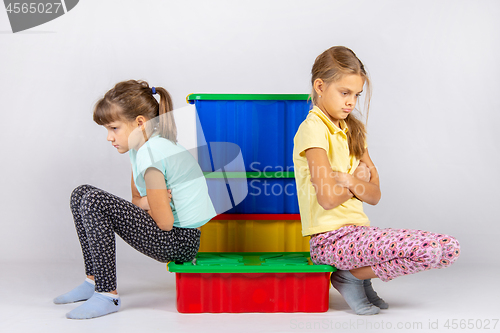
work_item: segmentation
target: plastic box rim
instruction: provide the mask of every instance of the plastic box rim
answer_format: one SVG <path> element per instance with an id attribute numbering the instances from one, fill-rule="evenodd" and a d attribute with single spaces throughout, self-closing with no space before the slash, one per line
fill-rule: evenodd
<path id="1" fill-rule="evenodd" d="M 183 263 L 177 264 L 174 262 L 168 262 L 167 267 L 170 272 L 181 273 L 312 273 L 333 272 L 337 270 L 333 267 L 328 265 L 317 265 L 313 264 L 294 266 L 266 266 L 254 265 L 232 266 L 201 266 L 191 265 L 190 261 L 187 266 Z M 308 260 L 310 262 L 310 252 L 230 252 L 230 254 L 246 256 L 259 256 L 265 254 L 303 254 Z M 221 252 L 203 252 L 203 254 L 212 254 L 221 255 Z"/>
<path id="2" fill-rule="evenodd" d="M 282 100 L 295 101 L 308 101 L 310 94 L 227 94 L 205 93 L 193 93 L 186 96 L 186 101 L 192 105 L 196 100 L 227 101 L 256 101 L 260 100 L 265 101 L 278 101 Z"/>

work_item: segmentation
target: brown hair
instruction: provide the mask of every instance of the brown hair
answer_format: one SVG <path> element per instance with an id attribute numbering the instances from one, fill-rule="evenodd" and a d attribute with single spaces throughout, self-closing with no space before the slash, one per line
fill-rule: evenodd
<path id="1" fill-rule="evenodd" d="M 327 84 L 340 80 L 344 75 L 355 74 L 360 75 L 366 83 L 366 91 L 365 106 L 367 117 L 368 115 L 371 92 L 371 86 L 370 81 L 362 63 L 357 57 L 353 51 L 343 46 L 335 46 L 328 49 L 318 56 L 315 61 L 311 71 L 312 76 L 311 81 L 313 85 L 316 79 L 322 79 Z M 348 127 L 347 135 L 350 154 L 359 159 L 363 156 L 365 149 L 366 132 L 365 125 L 351 113 L 345 120 Z M 311 98 L 314 104 L 317 104 L 318 97 L 316 92 L 313 87 Z"/>
<path id="2" fill-rule="evenodd" d="M 171 98 L 167 90 L 161 87 L 155 87 L 156 92 L 160 97 L 160 103 L 154 98 L 152 88 L 144 81 L 129 80 L 118 83 L 101 98 L 95 105 L 93 116 L 93 120 L 100 125 L 105 125 L 118 120 L 134 121 L 140 115 L 144 116 L 147 120 L 151 120 L 157 117 L 159 118 L 158 131 L 161 136 L 175 143 L 177 142 L 177 131 L 172 111 L 173 107 Z"/>

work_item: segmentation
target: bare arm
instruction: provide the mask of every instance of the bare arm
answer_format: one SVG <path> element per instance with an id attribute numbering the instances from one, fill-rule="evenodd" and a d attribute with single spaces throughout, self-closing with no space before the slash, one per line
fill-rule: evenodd
<path id="1" fill-rule="evenodd" d="M 369 180 L 363 179 L 363 177 L 356 177 L 356 171 L 354 176 L 345 174 L 347 179 L 346 180 L 346 187 L 359 199 L 367 203 L 372 205 L 376 205 L 379 201 L 381 197 L 381 194 L 379 182 L 379 176 L 377 170 L 372 161 L 368 153 L 367 149 L 365 153 L 361 158 L 360 161 L 365 163 L 370 172 L 370 176 Z"/>
<path id="2" fill-rule="evenodd" d="M 146 170 L 144 178 L 146 183 L 147 199 L 150 208 L 149 213 L 160 229 L 167 231 L 171 230 L 173 228 L 174 218 L 170 205 L 171 197 L 169 190 L 167 190 L 163 174 L 158 169 L 150 168 Z"/>
<path id="3" fill-rule="evenodd" d="M 321 207 L 327 211 L 336 207 L 353 197 L 353 194 L 350 190 L 339 183 L 337 177 L 338 172 L 333 172 L 326 151 L 321 148 L 310 148 L 305 151 L 305 153 L 311 175 L 311 181 L 315 189 L 318 202 Z"/>

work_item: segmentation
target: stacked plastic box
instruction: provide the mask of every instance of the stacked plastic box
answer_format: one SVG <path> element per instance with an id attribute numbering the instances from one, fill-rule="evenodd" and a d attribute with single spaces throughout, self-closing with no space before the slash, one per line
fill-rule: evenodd
<path id="1" fill-rule="evenodd" d="M 169 271 L 176 272 L 177 306 L 179 312 L 323 312 L 328 310 L 329 275 L 334 269 L 330 266 L 312 265 L 309 256 L 309 238 L 302 237 L 292 160 L 293 138 L 300 124 L 306 117 L 310 108 L 307 95 L 277 94 L 192 94 L 187 97 L 188 102 L 196 105 L 198 120 L 198 151 L 198 161 L 206 177 L 210 195 L 217 212 L 224 212 L 202 227 L 202 235 L 199 255 L 194 263 L 169 263 Z M 236 156 L 242 156 L 241 163 L 236 163 Z"/>

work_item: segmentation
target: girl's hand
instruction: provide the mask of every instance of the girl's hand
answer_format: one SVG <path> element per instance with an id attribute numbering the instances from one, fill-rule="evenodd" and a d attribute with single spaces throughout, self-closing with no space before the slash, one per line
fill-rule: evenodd
<path id="1" fill-rule="evenodd" d="M 147 197 L 148 196 L 143 196 L 145 197 L 141 197 L 139 203 L 139 207 L 144 210 L 149 211 L 150 211 L 151 207 L 150 209 L 149 203 Z M 169 204 L 172 198 L 171 189 L 167 190 L 168 194 L 168 198 Z"/>
<path id="2" fill-rule="evenodd" d="M 338 185 L 343 187 L 349 189 L 352 183 L 351 178 L 352 180 L 352 175 L 348 174 L 349 173 L 336 172 L 332 172 L 332 174 L 334 178 Z"/>
<path id="3" fill-rule="evenodd" d="M 366 163 L 362 162 L 360 162 L 358 166 L 355 170 L 353 174 L 353 176 L 360 180 L 367 182 L 369 182 L 371 178 L 371 173 Z"/>

